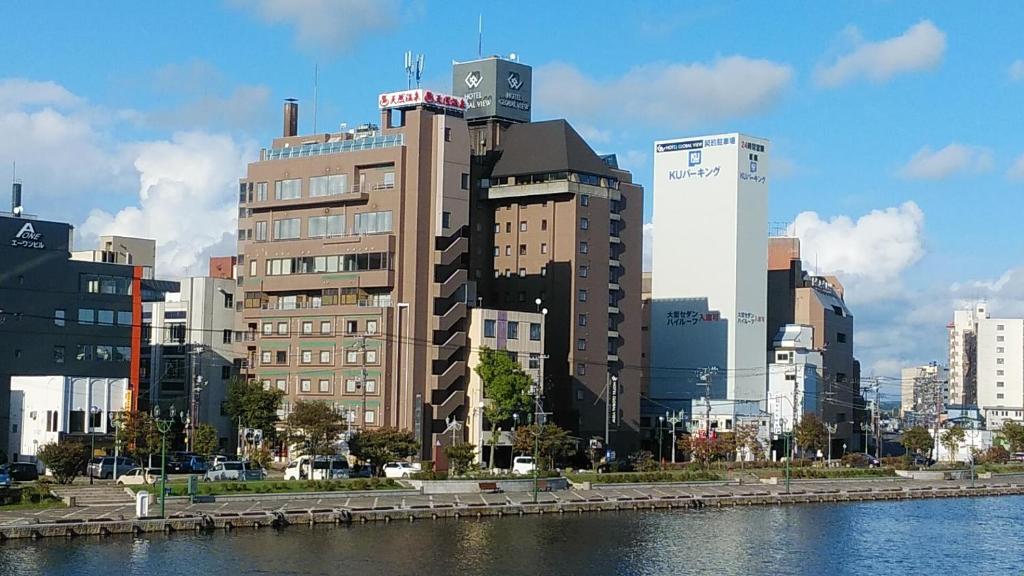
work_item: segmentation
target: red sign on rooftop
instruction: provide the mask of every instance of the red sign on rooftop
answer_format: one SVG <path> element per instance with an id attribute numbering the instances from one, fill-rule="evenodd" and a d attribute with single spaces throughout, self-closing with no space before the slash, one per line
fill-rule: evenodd
<path id="1" fill-rule="evenodd" d="M 379 99 L 379 105 L 380 109 L 401 108 L 419 105 L 426 105 L 438 108 L 465 111 L 466 107 L 465 99 L 424 89 L 416 89 L 404 91 L 380 94 Z"/>

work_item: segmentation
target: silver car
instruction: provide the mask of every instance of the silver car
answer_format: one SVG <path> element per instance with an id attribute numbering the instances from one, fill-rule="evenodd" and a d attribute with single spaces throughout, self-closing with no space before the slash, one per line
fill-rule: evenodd
<path id="1" fill-rule="evenodd" d="M 88 466 L 87 472 L 90 477 L 96 478 L 109 479 L 114 478 L 114 465 L 116 460 L 118 477 L 122 474 L 138 466 L 136 462 L 130 458 L 122 457 L 115 457 L 99 457 L 93 458 Z"/>
<path id="2" fill-rule="evenodd" d="M 264 470 L 248 462 L 234 461 L 229 461 L 216 464 L 204 474 L 203 481 L 242 481 L 261 480 L 265 478 L 266 474 Z"/>

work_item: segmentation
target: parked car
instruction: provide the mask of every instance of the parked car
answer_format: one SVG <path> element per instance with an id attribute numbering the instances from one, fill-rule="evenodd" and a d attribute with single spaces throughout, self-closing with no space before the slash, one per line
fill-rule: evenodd
<path id="1" fill-rule="evenodd" d="M 95 478 L 110 479 L 114 478 L 114 474 L 115 460 L 118 470 L 118 476 L 122 472 L 138 467 L 138 464 L 130 458 L 124 457 L 108 457 L 93 458 L 90 463 L 87 470 L 87 476 Z"/>
<path id="2" fill-rule="evenodd" d="M 597 472 L 600 474 L 607 473 L 632 472 L 634 468 L 633 464 L 628 460 L 624 459 L 611 459 L 613 460 L 600 462 L 597 468 Z"/>
<path id="3" fill-rule="evenodd" d="M 251 463 L 238 461 L 228 461 L 216 465 L 205 473 L 203 479 L 205 481 L 244 481 L 263 480 L 266 475 L 265 471 Z"/>
<path id="4" fill-rule="evenodd" d="M 313 479 L 317 480 L 332 479 L 342 479 L 351 477 L 351 470 L 347 460 L 342 457 L 324 457 L 316 457 L 313 474 Z M 310 456 L 304 455 L 292 460 L 285 469 L 284 480 L 308 479 L 309 475 L 309 468 Z"/>
<path id="5" fill-rule="evenodd" d="M 912 466 L 923 466 L 925 467 L 933 465 L 935 462 L 934 460 L 924 455 L 920 454 L 914 454 L 911 460 Z"/>
<path id="6" fill-rule="evenodd" d="M 1024 462 L 1024 452 L 1015 452 L 1010 455 L 1010 460 L 1013 461 L 1020 462 Z"/>
<path id="7" fill-rule="evenodd" d="M 241 459 L 234 455 L 217 454 L 213 456 L 207 464 L 209 469 L 216 465 L 229 461 L 237 461 Z"/>
<path id="8" fill-rule="evenodd" d="M 844 457 L 844 461 L 851 467 L 856 468 L 875 468 L 880 466 L 880 461 L 870 454 L 858 453 L 849 453 Z"/>
<path id="9" fill-rule="evenodd" d="M 376 476 L 375 468 L 372 464 L 355 465 L 350 471 L 350 477 L 355 478 L 372 478 Z"/>
<path id="10" fill-rule="evenodd" d="M 390 462 L 385 464 L 383 468 L 385 477 L 388 478 L 408 478 L 412 475 L 421 471 L 421 466 L 419 463 L 397 462 Z"/>
<path id="11" fill-rule="evenodd" d="M 160 468 L 132 468 L 124 474 L 119 476 L 115 482 L 119 485 L 139 485 L 154 484 L 160 481 L 161 473 Z"/>
<path id="12" fill-rule="evenodd" d="M 202 474 L 206 472 L 209 468 L 207 461 L 201 456 L 195 453 L 181 452 L 175 452 L 173 456 L 173 462 L 177 463 L 175 473 Z"/>
<path id="13" fill-rule="evenodd" d="M 535 463 L 533 458 L 529 456 L 518 456 L 513 459 L 511 471 L 512 475 L 521 475 L 532 474 L 535 469 Z"/>
<path id="14" fill-rule="evenodd" d="M 34 481 L 39 478 L 39 474 L 37 466 L 35 463 L 25 462 L 16 462 L 9 465 L 9 473 L 12 480 L 24 482 L 25 481 Z"/>
<path id="15" fill-rule="evenodd" d="M 10 488 L 12 481 L 9 471 L 8 466 L 0 466 L 0 488 Z"/>

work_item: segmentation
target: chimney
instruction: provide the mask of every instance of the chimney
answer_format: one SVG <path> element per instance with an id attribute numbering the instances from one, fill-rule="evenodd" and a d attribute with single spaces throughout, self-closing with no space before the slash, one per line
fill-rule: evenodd
<path id="1" fill-rule="evenodd" d="M 298 116 L 298 101 L 293 98 L 286 98 L 284 105 L 284 126 L 283 133 L 284 137 L 297 136 Z"/>
<path id="2" fill-rule="evenodd" d="M 11 213 L 16 216 L 20 215 L 22 211 L 22 183 L 15 181 L 12 185 L 11 208 Z"/>

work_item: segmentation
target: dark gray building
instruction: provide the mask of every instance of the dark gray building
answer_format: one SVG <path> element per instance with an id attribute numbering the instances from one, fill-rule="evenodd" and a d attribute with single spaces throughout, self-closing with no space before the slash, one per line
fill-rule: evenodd
<path id="1" fill-rule="evenodd" d="M 71 260 L 73 226 L 65 223 L 52 222 L 0 213 L 0 446 L 6 446 L 10 427 L 10 380 L 12 376 L 81 376 L 129 379 L 135 403 L 138 387 L 139 332 L 141 324 L 141 267 Z"/>

